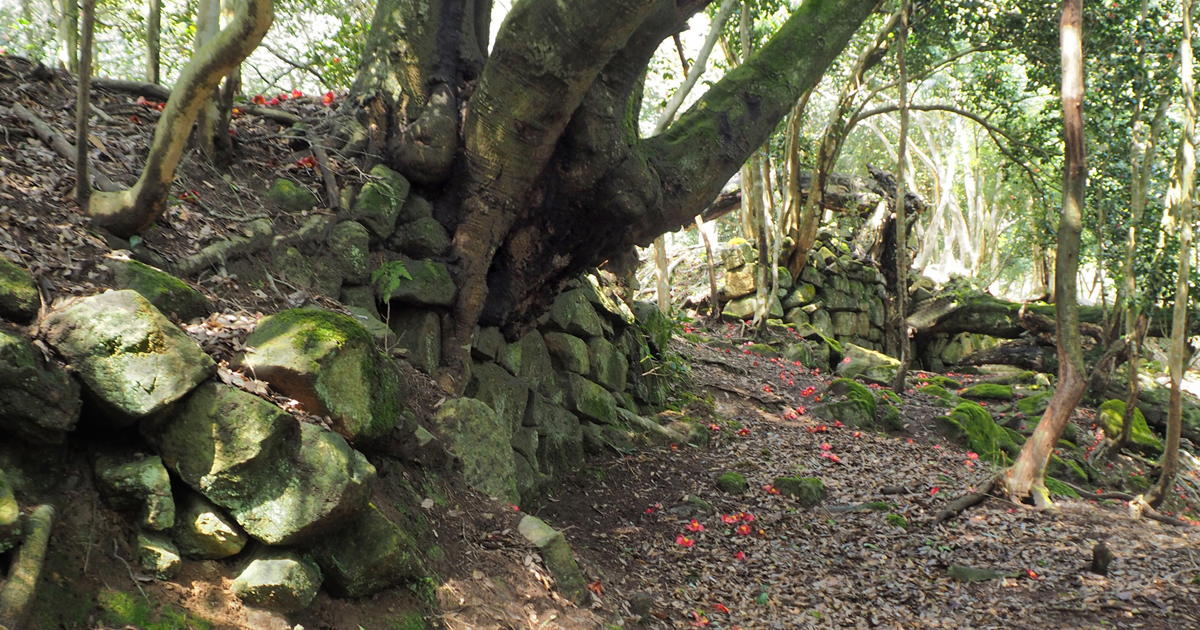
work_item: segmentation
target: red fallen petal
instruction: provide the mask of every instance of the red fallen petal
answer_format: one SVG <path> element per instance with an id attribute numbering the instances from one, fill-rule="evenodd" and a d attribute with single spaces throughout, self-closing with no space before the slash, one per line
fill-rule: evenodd
<path id="1" fill-rule="evenodd" d="M 253 96 L 252 100 L 253 104 L 262 105 L 266 104 L 266 98 L 261 94 Z"/>
<path id="2" fill-rule="evenodd" d="M 939 487 L 933 487 L 930 492 L 931 496 L 932 496 L 936 495 L 939 491 Z"/>
<path id="3" fill-rule="evenodd" d="M 684 527 L 689 531 L 696 532 L 702 531 L 705 529 L 704 525 L 700 523 L 694 518 L 689 524 Z"/>
<path id="4" fill-rule="evenodd" d="M 1038 575 L 1031 569 L 1026 569 L 1027 574 L 1030 579 L 1038 579 Z"/>
<path id="5" fill-rule="evenodd" d="M 280 104 L 279 103 L 279 99 L 277 98 L 272 98 L 271 100 L 267 102 L 267 104 L 272 106 Z"/>
<path id="6" fill-rule="evenodd" d="M 857 437 L 855 438 L 861 437 L 861 432 L 857 431 L 856 431 L 853 433 L 853 437 Z"/>
<path id="7" fill-rule="evenodd" d="M 737 534 L 744 536 L 749 535 L 752 531 L 751 527 L 747 524 L 741 524 L 736 529 Z"/>
<path id="8" fill-rule="evenodd" d="M 844 426 L 842 422 L 840 420 L 835 422 L 835 427 L 839 427 L 839 428 Z"/>
<path id="9" fill-rule="evenodd" d="M 722 519 L 724 523 L 729 524 L 736 523 L 741 520 L 741 515 L 722 515 Z"/>
<path id="10" fill-rule="evenodd" d="M 742 512 L 740 515 L 743 521 L 748 522 L 752 522 L 757 518 L 753 514 L 746 512 Z"/>
<path id="11" fill-rule="evenodd" d="M 820 445 L 820 449 L 826 451 L 831 450 L 831 445 L 827 443 L 824 443 Z"/>
<path id="12" fill-rule="evenodd" d="M 292 94 L 291 94 L 293 98 L 299 98 L 303 97 L 303 93 L 298 89 L 293 89 Z"/>
<path id="13" fill-rule="evenodd" d="M 714 611 L 722 613 L 729 613 L 730 611 L 726 606 L 720 603 L 714 604 Z"/>
<path id="14" fill-rule="evenodd" d="M 744 561 L 746 556 L 744 552 L 740 551 L 733 555 L 735 559 L 740 561 Z"/>

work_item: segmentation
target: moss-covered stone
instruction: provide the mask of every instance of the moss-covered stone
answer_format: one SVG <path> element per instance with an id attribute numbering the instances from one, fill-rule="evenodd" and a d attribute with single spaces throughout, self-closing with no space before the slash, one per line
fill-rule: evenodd
<path id="1" fill-rule="evenodd" d="M 182 560 L 178 551 L 173 543 L 163 534 L 151 532 L 139 532 L 137 538 L 137 549 L 135 553 L 138 564 L 142 569 L 159 579 L 166 580 L 174 578 L 182 567 Z"/>
<path id="2" fill-rule="evenodd" d="M 586 581 L 576 562 L 564 535 L 535 517 L 527 515 L 518 523 L 518 532 L 531 544 L 537 547 L 547 568 L 554 578 L 558 589 L 565 598 L 580 604 L 586 595 Z"/>
<path id="3" fill-rule="evenodd" d="M 780 476 L 775 478 L 773 482 L 774 488 L 779 491 L 781 495 L 795 498 L 802 505 L 807 507 L 818 504 L 824 497 L 825 491 L 824 486 L 820 479 L 813 477 Z"/>
<path id="4" fill-rule="evenodd" d="M 731 494 L 743 494 L 748 488 L 748 482 L 742 474 L 734 471 L 730 471 L 719 476 L 716 481 L 717 488 L 724 492 Z"/>
<path id="5" fill-rule="evenodd" d="M 948 407 L 956 406 L 961 400 L 957 395 L 936 384 L 931 384 L 919 388 L 918 391 L 924 394 L 934 397 L 940 405 Z"/>
<path id="6" fill-rule="evenodd" d="M 1049 405 L 1053 395 L 1052 391 L 1033 394 L 1017 400 L 1016 405 L 1017 411 L 1024 416 L 1032 418 L 1043 413 Z"/>
<path id="7" fill-rule="evenodd" d="M 587 342 L 590 369 L 588 373 L 590 378 L 612 392 L 620 392 L 625 389 L 629 364 L 627 357 L 618 352 L 614 345 L 602 337 L 594 337 Z"/>
<path id="8" fill-rule="evenodd" d="M 835 394 L 843 396 L 849 400 L 859 404 L 868 415 L 874 417 L 876 410 L 876 398 L 867 387 L 848 378 L 837 378 L 829 384 L 829 391 Z"/>
<path id="9" fill-rule="evenodd" d="M 321 583 L 320 570 L 294 551 L 261 547 L 229 587 L 234 594 L 249 605 L 287 613 L 293 613 L 305 609 L 316 595 Z"/>
<path id="10" fill-rule="evenodd" d="M 44 323 L 47 341 L 69 362 L 110 419 L 119 424 L 128 424 L 161 411 L 182 397 L 215 372 L 216 365 L 197 344 L 142 296 L 131 290 L 107 292 L 72 302 L 50 314 Z"/>
<path id="11" fill-rule="evenodd" d="M 15 498 L 12 486 L 3 470 L 0 470 L 0 555 L 19 544 L 22 537 L 22 517 L 19 505 Z"/>
<path id="12" fill-rule="evenodd" d="M 1081 465 L 1075 461 L 1052 454 L 1047 465 L 1047 474 L 1072 483 L 1079 484 L 1088 483 L 1089 479 L 1087 473 Z"/>
<path id="13" fill-rule="evenodd" d="M 63 442 L 66 433 L 74 429 L 78 420 L 82 403 L 79 384 L 55 364 L 48 361 L 28 340 L 14 331 L 0 326 L 0 428 L 21 439 L 41 444 L 54 444 Z"/>
<path id="14" fill-rule="evenodd" d="M 400 309 L 392 309 L 389 326 L 396 338 L 396 347 L 403 351 L 406 359 L 416 368 L 427 374 L 432 374 L 439 367 L 441 359 L 441 327 L 439 315 L 432 311 L 420 309 Z"/>
<path id="15" fill-rule="evenodd" d="M 1013 400 L 1012 388 L 1010 386 L 991 383 L 980 383 L 973 386 L 962 389 L 958 393 L 961 397 L 976 400 Z"/>
<path id="16" fill-rule="evenodd" d="M 852 343 L 843 345 L 843 361 L 836 366 L 836 372 L 840 377 L 853 379 L 859 377 L 872 382 L 881 383 L 889 383 L 895 378 L 900 362 L 896 359 L 879 352 L 867 349 Z"/>
<path id="17" fill-rule="evenodd" d="M 904 429 L 904 423 L 900 412 L 896 407 L 891 404 L 883 404 L 880 422 L 886 430 L 899 431 Z"/>
<path id="18" fill-rule="evenodd" d="M 564 333 L 554 332 L 548 332 L 543 336 L 548 351 L 557 366 L 564 370 L 583 375 L 589 374 L 590 369 L 590 363 L 587 343 L 578 337 Z"/>
<path id="19" fill-rule="evenodd" d="M 752 318 L 759 304 L 758 299 L 754 294 L 731 300 L 725 304 L 722 310 L 722 316 L 734 319 L 744 320 Z M 769 302 L 768 309 L 768 317 L 781 319 L 784 315 L 784 309 L 777 296 Z"/>
<path id="20" fill-rule="evenodd" d="M 1148 456 L 1160 455 L 1163 451 L 1162 441 L 1151 431 L 1140 409 L 1135 409 L 1133 424 L 1130 434 L 1131 446 L 1136 450 Z M 1113 399 L 1102 404 L 1098 411 L 1097 422 L 1104 431 L 1107 437 L 1114 439 L 1119 436 L 1123 423 L 1123 418 L 1125 410 L 1125 401 Z"/>
<path id="21" fill-rule="evenodd" d="M 159 531 L 171 528 L 175 524 L 176 510 L 171 489 L 170 479 L 160 457 L 143 455 L 132 450 L 103 448 L 97 451 L 93 458 L 93 468 L 97 489 L 109 505 L 118 509 L 136 509 L 139 513 L 139 525 L 150 530 Z"/>
<path id="22" fill-rule="evenodd" d="M 393 362 L 377 350 L 373 336 L 352 317 L 315 309 L 289 309 L 263 320 L 245 342 L 254 351 L 242 353 L 235 357 L 234 366 L 245 368 L 283 394 L 301 402 L 308 411 L 330 418 L 335 429 L 349 440 L 380 438 L 397 425 L 402 411 L 399 374 Z"/>
<path id="23" fill-rule="evenodd" d="M 32 275 L 23 268 L 0 256 L 0 318 L 8 319 L 15 322 L 24 323 L 32 319 L 37 315 L 39 307 L 39 294 Z"/>
<path id="24" fill-rule="evenodd" d="M 810 407 L 809 413 L 811 417 L 831 423 L 839 421 L 847 425 L 872 431 L 875 427 L 874 416 L 867 413 L 866 408 L 857 401 L 850 400 L 834 401 Z"/>
<path id="25" fill-rule="evenodd" d="M 118 288 L 136 291 L 162 312 L 169 315 L 173 315 L 184 321 L 206 317 L 213 309 L 209 300 L 197 290 L 171 275 L 137 261 L 125 259 L 113 258 L 104 262 L 113 272 L 113 281 Z"/>
<path id="26" fill-rule="evenodd" d="M 386 263 L 373 273 L 371 280 L 376 289 L 377 294 L 382 301 L 394 301 L 408 304 L 428 306 L 452 306 L 458 291 L 446 265 L 437 262 L 416 260 L 417 261 L 394 261 Z"/>
<path id="27" fill-rule="evenodd" d="M 781 304 L 783 308 L 790 309 L 800 307 L 809 304 L 815 299 L 817 291 L 817 287 L 811 283 L 805 282 L 801 282 L 796 284 L 792 290 L 784 299 Z"/>
<path id="28" fill-rule="evenodd" d="M 471 353 L 474 359 L 480 361 L 495 361 L 504 355 L 507 343 L 503 335 L 497 327 L 483 327 L 476 329 L 473 335 Z"/>
<path id="29" fill-rule="evenodd" d="M 667 349 L 673 333 L 673 323 L 655 304 L 648 302 L 636 302 L 633 307 L 637 325 L 643 332 L 654 356 L 660 357 Z"/>
<path id="30" fill-rule="evenodd" d="M 571 373 L 566 373 L 561 377 L 562 388 L 566 395 L 567 407 L 580 416 L 604 424 L 615 424 L 617 420 L 616 402 L 612 395 L 601 386 L 579 375 Z"/>
<path id="31" fill-rule="evenodd" d="M 444 256 L 449 250 L 451 245 L 450 236 L 444 227 L 437 221 L 431 217 L 425 217 L 398 226 L 393 234 L 387 240 L 387 248 L 392 251 L 396 251 L 413 258 L 428 258 Z"/>
<path id="32" fill-rule="evenodd" d="M 372 242 L 383 242 L 394 232 L 397 219 L 408 198 L 411 186 L 406 178 L 382 165 L 375 165 L 369 174 L 375 179 L 364 185 L 355 202 L 354 211 L 359 221 L 370 231 Z"/>
<path id="33" fill-rule="evenodd" d="M 363 225 L 355 221 L 345 221 L 334 227 L 330 234 L 328 242 L 330 252 L 344 281 L 351 284 L 363 284 L 369 280 L 372 270 L 369 242 L 369 232 Z"/>
<path id="34" fill-rule="evenodd" d="M 554 373 L 553 363 L 541 333 L 534 330 L 527 333 L 516 342 L 508 345 L 500 356 L 500 362 L 508 371 L 522 380 L 531 388 L 548 397 L 555 403 L 564 403 L 563 393 Z"/>
<path id="35" fill-rule="evenodd" d="M 503 419 L 488 405 L 473 398 L 461 398 L 447 401 L 434 414 L 434 421 L 448 441 L 447 448 L 463 462 L 463 473 L 468 483 L 482 492 L 515 503 L 519 498 L 514 476 L 513 452 L 510 444 L 514 429 L 507 420 Z"/>
<path id="36" fill-rule="evenodd" d="M 583 338 L 588 338 L 603 335 L 603 326 L 600 318 L 588 299 L 586 292 L 580 289 L 573 289 L 557 296 L 551 306 L 550 313 L 550 326 L 557 330 Z"/>
<path id="37" fill-rule="evenodd" d="M 1005 429 L 996 424 L 988 411 L 978 404 L 970 401 L 964 401 L 954 408 L 950 415 L 936 418 L 935 423 L 940 431 L 954 442 L 979 455 L 980 459 L 1000 465 L 1006 465 L 1018 449 L 1017 444 Z"/>
<path id="38" fill-rule="evenodd" d="M 722 294 L 727 299 L 733 300 L 755 293 L 757 286 L 757 264 L 751 262 L 734 269 L 727 270 L 723 279 Z"/>
<path id="39" fill-rule="evenodd" d="M 338 532 L 324 539 L 313 551 L 325 579 L 324 586 L 334 594 L 343 597 L 360 598 L 406 582 L 415 582 L 425 575 L 417 542 L 413 535 L 398 526 L 372 505 L 360 517 Z"/>
<path id="40" fill-rule="evenodd" d="M 172 538 L 179 552 L 185 557 L 197 559 L 220 559 L 235 555 L 243 549 L 248 539 L 240 527 L 219 508 L 197 493 L 185 492 L 179 503 L 176 514 L 176 523 L 172 531 Z"/>
<path id="41" fill-rule="evenodd" d="M 529 385 L 495 363 L 474 363 L 472 371 L 471 380 L 465 390 L 465 395 L 479 400 L 488 405 L 508 428 L 508 439 L 521 426 L 524 420 L 530 392 Z"/>
<path id="42" fill-rule="evenodd" d="M 267 198 L 274 203 L 281 209 L 288 212 L 297 213 L 313 208 L 317 203 L 317 196 L 307 189 L 288 179 L 277 179 L 266 193 Z"/>

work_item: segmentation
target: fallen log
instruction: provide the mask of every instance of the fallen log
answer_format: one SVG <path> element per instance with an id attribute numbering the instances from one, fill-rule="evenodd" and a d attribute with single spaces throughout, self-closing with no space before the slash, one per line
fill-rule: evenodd
<path id="1" fill-rule="evenodd" d="M 958 362 L 959 365 L 1010 365 L 1025 370 L 1052 374 L 1057 373 L 1058 363 L 1057 350 L 1053 347 L 1049 347 L 1025 340 L 1006 342 L 994 347 L 977 351 L 968 355 Z"/>

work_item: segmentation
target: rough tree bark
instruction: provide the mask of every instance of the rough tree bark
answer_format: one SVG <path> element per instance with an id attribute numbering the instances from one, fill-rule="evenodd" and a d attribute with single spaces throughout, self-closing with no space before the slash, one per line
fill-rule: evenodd
<path id="1" fill-rule="evenodd" d="M 659 44 L 684 28 L 688 19 L 709 4 L 708 0 L 581 0 L 568 5 L 550 0 L 528 0 L 514 4 L 486 59 L 487 28 L 480 25 L 491 3 L 468 0 L 384 0 L 379 3 L 352 96 L 361 104 L 362 121 L 349 127 L 348 149 L 370 153 L 411 180 L 419 193 L 434 201 L 435 215 L 454 235 L 452 257 L 459 294 L 443 338 L 445 369 L 437 376 L 442 385 L 459 390 L 469 377 L 469 344 L 475 324 L 504 325 L 512 332 L 535 317 L 571 277 L 636 245 L 648 245 L 658 235 L 692 222 L 806 90 L 814 86 L 860 24 L 878 6 L 878 0 L 809 0 L 799 7 L 758 54 L 728 73 L 663 133 L 639 139 L 636 126 L 644 70 Z"/>
<path id="2" fill-rule="evenodd" d="M 147 9 L 147 52 L 146 81 L 156 84 L 160 82 L 160 52 L 161 16 L 162 0 L 150 0 Z"/>
<path id="3" fill-rule="evenodd" d="M 908 328 L 906 324 L 909 258 L 908 253 L 908 234 L 905 212 L 907 151 L 909 124 L 909 117 L 905 52 L 908 35 L 908 0 L 902 0 L 898 35 L 897 60 L 899 75 L 899 92 L 900 126 L 897 154 L 895 209 L 896 291 L 895 300 L 900 362 L 892 387 L 894 391 L 904 392 L 907 372 L 911 361 Z"/>
<path id="4" fill-rule="evenodd" d="M 91 191 L 88 154 L 88 122 L 90 111 L 90 82 L 92 71 L 92 54 L 95 17 L 95 0 L 83 0 L 82 9 L 82 30 L 81 55 L 76 97 L 76 201 L 82 209 L 86 209 Z"/>
<path id="5" fill-rule="evenodd" d="M 121 237 L 127 237 L 146 229 L 164 212 L 176 168 L 199 110 L 210 97 L 221 80 L 255 49 L 270 27 L 273 17 L 271 0 L 241 0 L 231 23 L 197 52 L 181 72 L 156 128 L 155 135 L 142 173 L 132 188 L 114 193 L 96 192 L 91 195 L 89 210 L 95 224 Z"/>
<path id="6" fill-rule="evenodd" d="M 1064 0 L 1061 21 L 1063 122 L 1065 147 L 1063 198 L 1059 227 L 1055 275 L 1056 297 L 1056 325 L 1059 361 L 1058 387 L 1033 435 L 1025 442 L 1015 463 L 1003 475 L 1004 489 L 1013 502 L 1029 497 L 1040 510 L 1054 507 L 1044 484 L 1045 469 L 1057 441 L 1086 388 L 1079 324 L 1076 281 L 1082 228 L 1082 219 L 1086 180 L 1083 120 L 1082 0 Z"/>
<path id="7" fill-rule="evenodd" d="M 77 0 L 58 0 L 59 11 L 57 27 L 58 61 L 59 67 L 73 73 L 78 72 L 78 28 L 79 8 Z"/>
<path id="8" fill-rule="evenodd" d="M 1146 501 L 1151 507 L 1158 508 L 1171 491 L 1178 466 L 1182 419 L 1181 387 L 1188 336 L 1187 326 L 1192 232 L 1192 211 L 1195 165 L 1195 126 L 1196 122 L 1195 81 L 1193 73 L 1192 26 L 1192 0 L 1182 0 L 1183 37 L 1180 44 L 1181 86 L 1184 113 L 1183 130 L 1180 141 L 1180 161 L 1168 197 L 1172 200 L 1179 230 L 1178 274 L 1168 360 L 1171 384 L 1166 439 L 1160 477 L 1157 484 L 1147 493 Z"/>

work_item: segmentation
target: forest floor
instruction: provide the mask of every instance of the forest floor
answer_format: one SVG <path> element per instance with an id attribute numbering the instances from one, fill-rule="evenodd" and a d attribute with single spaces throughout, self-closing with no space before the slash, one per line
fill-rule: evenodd
<path id="1" fill-rule="evenodd" d="M 534 552 L 515 531 L 522 513 L 470 491 L 452 474 L 440 480 L 413 466 L 381 470 L 381 477 L 404 478 L 436 500 L 423 511 L 446 554 L 432 581 L 353 602 L 320 595 L 308 611 L 289 619 L 244 608 L 226 591 L 231 567 L 213 562 L 192 564 L 173 582 L 156 581 L 132 570 L 131 516 L 105 508 L 90 487 L 86 448 L 40 462 L 67 489 L 52 498 L 64 508 L 52 541 L 35 629 L 116 627 L 108 616 L 118 597 L 167 603 L 143 617 L 161 620 L 172 610 L 211 620 L 217 628 L 390 630 L 413 607 L 430 610 L 433 624 L 450 628 L 597 629 L 613 623 L 654 628 L 700 627 L 757 629 L 802 627 L 967 628 L 1200 628 L 1200 533 L 1130 516 L 1126 505 L 1058 498 L 1063 513 L 1052 516 L 994 498 L 943 524 L 934 517 L 951 500 L 995 473 L 934 432 L 931 419 L 943 412 L 920 394 L 901 392 L 905 431 L 884 434 L 818 424 L 802 412 L 823 394 L 828 376 L 753 354 L 677 339 L 674 350 L 689 360 L 691 387 L 679 392 L 678 411 L 713 425 L 708 446 L 648 444 L 591 458 L 533 513 L 566 533 L 592 585 L 588 601 L 578 608 L 559 598 Z M 91 230 L 72 200 L 72 167 L 13 116 L 2 116 L 0 139 L 0 253 L 33 271 L 48 306 L 57 299 L 105 289 L 105 257 L 112 246 Z M 260 200 L 270 181 L 284 173 L 318 189 L 319 179 L 275 123 L 247 115 L 234 120 L 240 158 L 225 178 L 189 153 L 180 169 L 179 195 L 143 244 L 162 257 L 177 260 L 241 229 L 264 212 L 284 227 L 291 220 Z M 239 343 L 260 316 L 307 301 L 328 299 L 272 283 L 268 272 L 246 264 L 192 277 L 220 310 L 205 323 L 217 358 Z M 94 164 L 118 183 L 131 184 L 152 135 L 158 109 L 127 94 L 97 90 L 95 103 L 107 116 L 93 131 Z M 21 103 L 72 141 L 74 86 L 15 59 L 0 57 L 0 107 Z M 817 476 L 827 489 L 822 503 L 806 508 L 768 489 L 780 475 Z M 1016 576 L 968 583 L 948 577 L 950 565 L 1003 571 Z M 428 378 L 409 371 L 421 414 L 429 413 L 439 396 Z M 1092 548 L 1102 540 L 1117 556 L 1107 577 L 1089 573 Z M 717 475 L 738 470 L 750 481 L 747 493 L 732 495 L 715 489 Z M 319 99 L 291 99 L 281 106 L 309 118 L 325 115 Z M 741 345 L 740 331 L 724 324 L 697 333 Z M 1115 475 L 1142 475 L 1138 461 L 1117 461 Z M 1095 435 L 1088 410 L 1081 409 L 1074 420 L 1085 435 Z M 335 166 L 345 175 L 354 169 L 334 156 Z"/>

